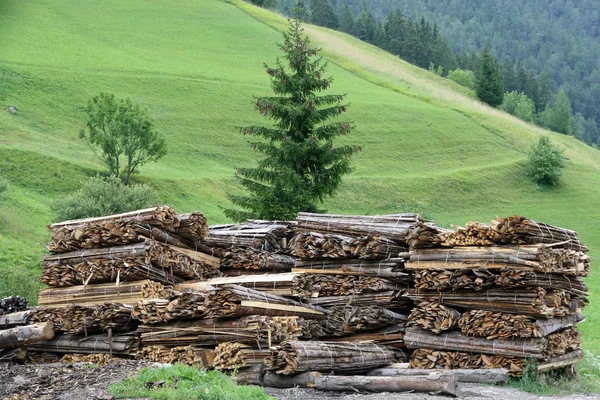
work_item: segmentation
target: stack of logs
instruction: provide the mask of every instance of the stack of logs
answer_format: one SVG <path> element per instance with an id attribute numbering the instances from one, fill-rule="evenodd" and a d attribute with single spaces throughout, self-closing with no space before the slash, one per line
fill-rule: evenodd
<path id="1" fill-rule="evenodd" d="M 581 358 L 580 339 L 574 325 L 584 320 L 579 311 L 586 303 L 587 289 L 581 278 L 589 274 L 589 257 L 575 232 L 517 217 L 496 220 L 490 224 L 470 223 L 464 228 L 442 229 L 414 214 L 367 216 L 301 213 L 293 222 L 250 220 L 243 223 L 208 227 L 200 213 L 179 215 L 166 206 L 106 217 L 64 222 L 49 226 L 52 235 L 41 281 L 51 287 L 40 291 L 37 308 L 0 317 L 0 328 L 41 329 L 52 333 L 27 340 L 29 352 L 68 355 L 64 361 L 106 362 L 109 357 L 142 357 L 162 363 L 180 362 L 201 367 L 237 372 L 238 382 L 280 387 L 303 386 L 331 390 L 351 389 L 436 391 L 453 394 L 457 380 L 498 383 L 506 380 L 506 371 L 519 375 L 528 357 L 538 359 L 540 370 L 572 364 Z M 430 369 L 451 369 L 455 371 L 429 375 Z M 0 349 L 4 348 L 0 331 Z"/>
<path id="2" fill-rule="evenodd" d="M 415 302 L 405 337 L 405 344 L 414 351 L 411 357 L 411 367 L 418 368 L 507 368 L 511 374 L 520 375 L 528 358 L 536 359 L 540 370 L 573 364 L 582 358 L 581 339 L 575 325 L 583 320 L 581 309 L 587 302 L 588 290 L 581 278 L 589 275 L 590 259 L 576 232 L 515 216 L 506 218 L 498 218 L 489 224 L 474 222 L 450 232 L 440 232 L 439 246 L 425 245 L 418 249 L 412 249 L 406 269 L 414 272 L 415 287 L 404 294 Z"/>

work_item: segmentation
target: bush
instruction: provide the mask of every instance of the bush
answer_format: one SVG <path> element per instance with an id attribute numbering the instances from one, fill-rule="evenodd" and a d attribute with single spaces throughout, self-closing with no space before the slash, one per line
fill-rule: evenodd
<path id="1" fill-rule="evenodd" d="M 474 75 L 472 71 L 468 71 L 460 69 L 456 69 L 449 72 L 447 78 L 453 81 L 462 86 L 466 87 L 473 90 L 475 86 L 474 81 Z"/>
<path id="2" fill-rule="evenodd" d="M 564 160 L 561 149 L 552 143 L 548 137 L 542 136 L 538 142 L 532 146 L 528 156 L 528 161 L 526 165 L 526 172 L 536 183 L 549 185 L 553 186 L 558 184 L 560 180 L 564 166 Z"/>
<path id="3" fill-rule="evenodd" d="M 513 91 L 505 94 L 503 103 L 500 108 L 522 120 L 529 122 L 533 122 L 535 113 L 535 103 L 528 96 L 521 92 Z"/>
<path id="4" fill-rule="evenodd" d="M 103 216 L 116 213 L 120 213 L 149 207 L 158 204 L 159 200 L 157 195 L 153 189 L 147 185 L 125 185 L 118 177 L 94 177 L 85 182 L 81 188 L 73 194 L 58 200 L 53 204 L 53 208 L 57 216 L 60 220 L 64 220 Z"/>

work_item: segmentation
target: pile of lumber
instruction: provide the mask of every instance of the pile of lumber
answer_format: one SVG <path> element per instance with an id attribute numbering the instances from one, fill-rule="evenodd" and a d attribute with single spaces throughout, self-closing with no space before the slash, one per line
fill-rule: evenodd
<path id="1" fill-rule="evenodd" d="M 34 358 L 53 352 L 57 360 L 105 363 L 115 357 L 141 357 L 161 363 L 181 362 L 199 367 L 235 371 L 240 382 L 280 387 L 307 386 L 328 390 L 358 388 L 375 391 L 412 391 L 455 394 L 457 381 L 506 382 L 506 373 L 520 375 L 528 358 L 537 358 L 540 371 L 569 365 L 582 359 L 581 338 L 575 327 L 582 321 L 581 308 L 587 304 L 588 289 L 581 278 L 589 275 L 590 261 L 586 247 L 579 242 L 576 232 L 518 217 L 500 218 L 488 224 L 474 222 L 452 230 L 442 229 L 414 214 L 368 216 L 300 213 L 293 222 L 251 220 L 238 224 L 209 226 L 201 213 L 179 215 L 166 206 L 104 217 L 50 224 L 51 238 L 41 280 L 51 287 L 39 292 L 39 307 L 2 315 L 0 307 L 0 359 L 24 359 L 24 344 Z"/>
<path id="2" fill-rule="evenodd" d="M 417 303 L 410 316 L 404 339 L 408 348 L 415 350 L 411 359 L 411 366 L 417 368 L 508 368 L 511 374 L 520 375 L 528 357 L 535 358 L 548 369 L 554 358 L 579 351 L 581 342 L 575 326 L 583 320 L 581 309 L 587 302 L 588 290 L 582 279 L 590 272 L 590 259 L 587 253 L 587 247 L 580 242 L 576 232 L 515 216 L 507 218 L 498 218 L 489 224 L 472 222 L 454 231 L 440 232 L 440 246 L 431 245 L 411 250 L 405 265 L 406 270 L 414 272 L 414 288 L 403 295 Z M 560 360 L 560 367 L 577 361 L 579 356 Z"/>

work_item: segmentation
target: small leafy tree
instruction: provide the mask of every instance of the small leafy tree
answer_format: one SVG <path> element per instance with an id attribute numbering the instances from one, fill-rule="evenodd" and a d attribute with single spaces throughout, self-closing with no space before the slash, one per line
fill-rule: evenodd
<path id="1" fill-rule="evenodd" d="M 564 160 L 561 149 L 552 143 L 548 137 L 542 136 L 537 143 L 533 145 L 528 155 L 528 160 L 526 166 L 526 172 L 536 183 L 545 184 L 552 186 L 558 184 L 562 175 L 562 171 L 564 167 Z"/>
<path id="2" fill-rule="evenodd" d="M 542 124 L 546 127 L 556 132 L 567 134 L 571 134 L 573 130 L 573 118 L 571 105 L 569 100 L 564 91 L 562 89 L 557 96 L 553 106 L 548 105 L 540 117 Z"/>
<path id="3" fill-rule="evenodd" d="M 135 184 L 126 186 L 119 178 L 112 176 L 108 177 L 94 177 L 85 182 L 79 190 L 72 194 L 58 200 L 52 205 L 55 213 L 60 220 L 64 220 L 103 216 L 111 214 L 126 212 L 149 207 L 158 204 L 158 196 L 150 186 Z"/>
<path id="4" fill-rule="evenodd" d="M 474 89 L 475 85 L 474 81 L 473 72 L 471 71 L 459 69 L 449 71 L 447 78 L 453 81 L 462 86 L 470 89 Z"/>
<path id="5" fill-rule="evenodd" d="M 125 184 L 129 183 L 132 174 L 141 166 L 149 162 L 156 161 L 166 154 L 166 144 L 164 138 L 157 132 L 145 111 L 128 99 L 117 101 L 114 95 L 102 93 L 90 101 L 85 109 L 88 119 L 85 129 L 80 131 L 80 136 L 108 168 L 109 173 L 113 176 L 122 178 Z"/>
<path id="6" fill-rule="evenodd" d="M 494 107 L 502 104 L 504 91 L 503 87 L 501 71 L 495 58 L 492 54 L 490 48 L 486 46 L 483 50 L 480 57 L 478 67 L 475 74 L 475 90 L 478 98 L 482 101 Z"/>
<path id="7" fill-rule="evenodd" d="M 432 62 L 430 62 L 429 66 L 428 71 L 433 73 L 439 76 L 443 76 L 444 72 L 444 68 L 440 65 L 436 68 L 434 63 Z"/>
<path id="8" fill-rule="evenodd" d="M 523 93 L 514 91 L 505 94 L 503 103 L 501 108 L 507 112 L 525 121 L 529 122 L 533 122 L 535 114 L 535 104 L 533 100 Z"/>
<path id="9" fill-rule="evenodd" d="M 280 47 L 285 54 L 287 68 L 279 58 L 274 69 L 265 65 L 275 97 L 257 97 L 255 106 L 261 114 L 274 121 L 274 127 L 250 126 L 241 128 L 241 133 L 264 139 L 250 143 L 252 148 L 263 155 L 256 168 L 239 168 L 236 174 L 250 195 L 245 196 L 236 195 L 230 197 L 232 203 L 242 209 L 225 209 L 225 215 L 236 220 L 251 218 L 270 219 L 293 219 L 299 211 L 317 211 L 317 203 L 334 193 L 340 184 L 343 176 L 351 171 L 350 157 L 359 148 L 351 146 L 334 147 L 333 140 L 338 136 L 348 134 L 351 130 L 350 123 L 340 121 L 326 124 L 326 121 L 339 115 L 346 111 L 342 95 L 318 95 L 329 87 L 333 78 L 325 76 L 326 63 L 319 57 L 315 59 L 318 50 L 311 47 L 309 40 L 303 33 L 300 22 L 296 17 L 289 20 L 289 28 L 284 34 L 284 42 Z M 298 13 L 297 6 L 294 15 Z"/>

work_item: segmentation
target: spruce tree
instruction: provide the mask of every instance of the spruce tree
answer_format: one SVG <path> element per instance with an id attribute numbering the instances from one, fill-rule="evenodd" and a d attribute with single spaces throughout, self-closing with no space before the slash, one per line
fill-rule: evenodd
<path id="1" fill-rule="evenodd" d="M 336 137 L 347 134 L 352 130 L 349 122 L 326 122 L 345 112 L 347 105 L 343 104 L 344 95 L 320 94 L 331 86 L 332 78 L 325 75 L 327 64 L 317 55 L 318 50 L 311 47 L 298 19 L 293 17 L 289 22 L 289 29 L 283 34 L 285 42 L 279 46 L 284 53 L 287 66 L 279 58 L 274 68 L 265 65 L 275 97 L 257 97 L 255 105 L 260 114 L 274 121 L 274 127 L 250 126 L 241 128 L 241 133 L 260 139 L 252 142 L 251 147 L 263 155 L 256 168 L 239 168 L 236 173 L 248 195 L 231 195 L 232 204 L 240 208 L 223 210 L 227 216 L 239 221 L 249 218 L 291 220 L 301 211 L 318 212 L 317 204 L 334 193 L 342 181 L 342 177 L 351 171 L 350 156 L 360 148 L 352 146 L 335 147 L 333 142 Z"/>
<path id="2" fill-rule="evenodd" d="M 343 9 L 340 15 L 339 20 L 339 30 L 343 32 L 351 35 L 355 35 L 355 21 L 352 12 L 347 4 L 345 4 Z"/>
<path id="3" fill-rule="evenodd" d="M 500 69 L 495 58 L 492 54 L 490 48 L 486 46 L 483 50 L 481 54 L 478 67 L 475 76 L 475 88 L 477 96 L 480 100 L 492 106 L 497 106 L 502 104 L 504 91 L 502 82 L 502 78 Z"/>
<path id="4" fill-rule="evenodd" d="M 333 8 L 329 0 L 312 0 L 311 5 L 311 21 L 313 24 L 325 27 L 332 29 L 337 29 L 338 25 L 338 20 Z"/>

